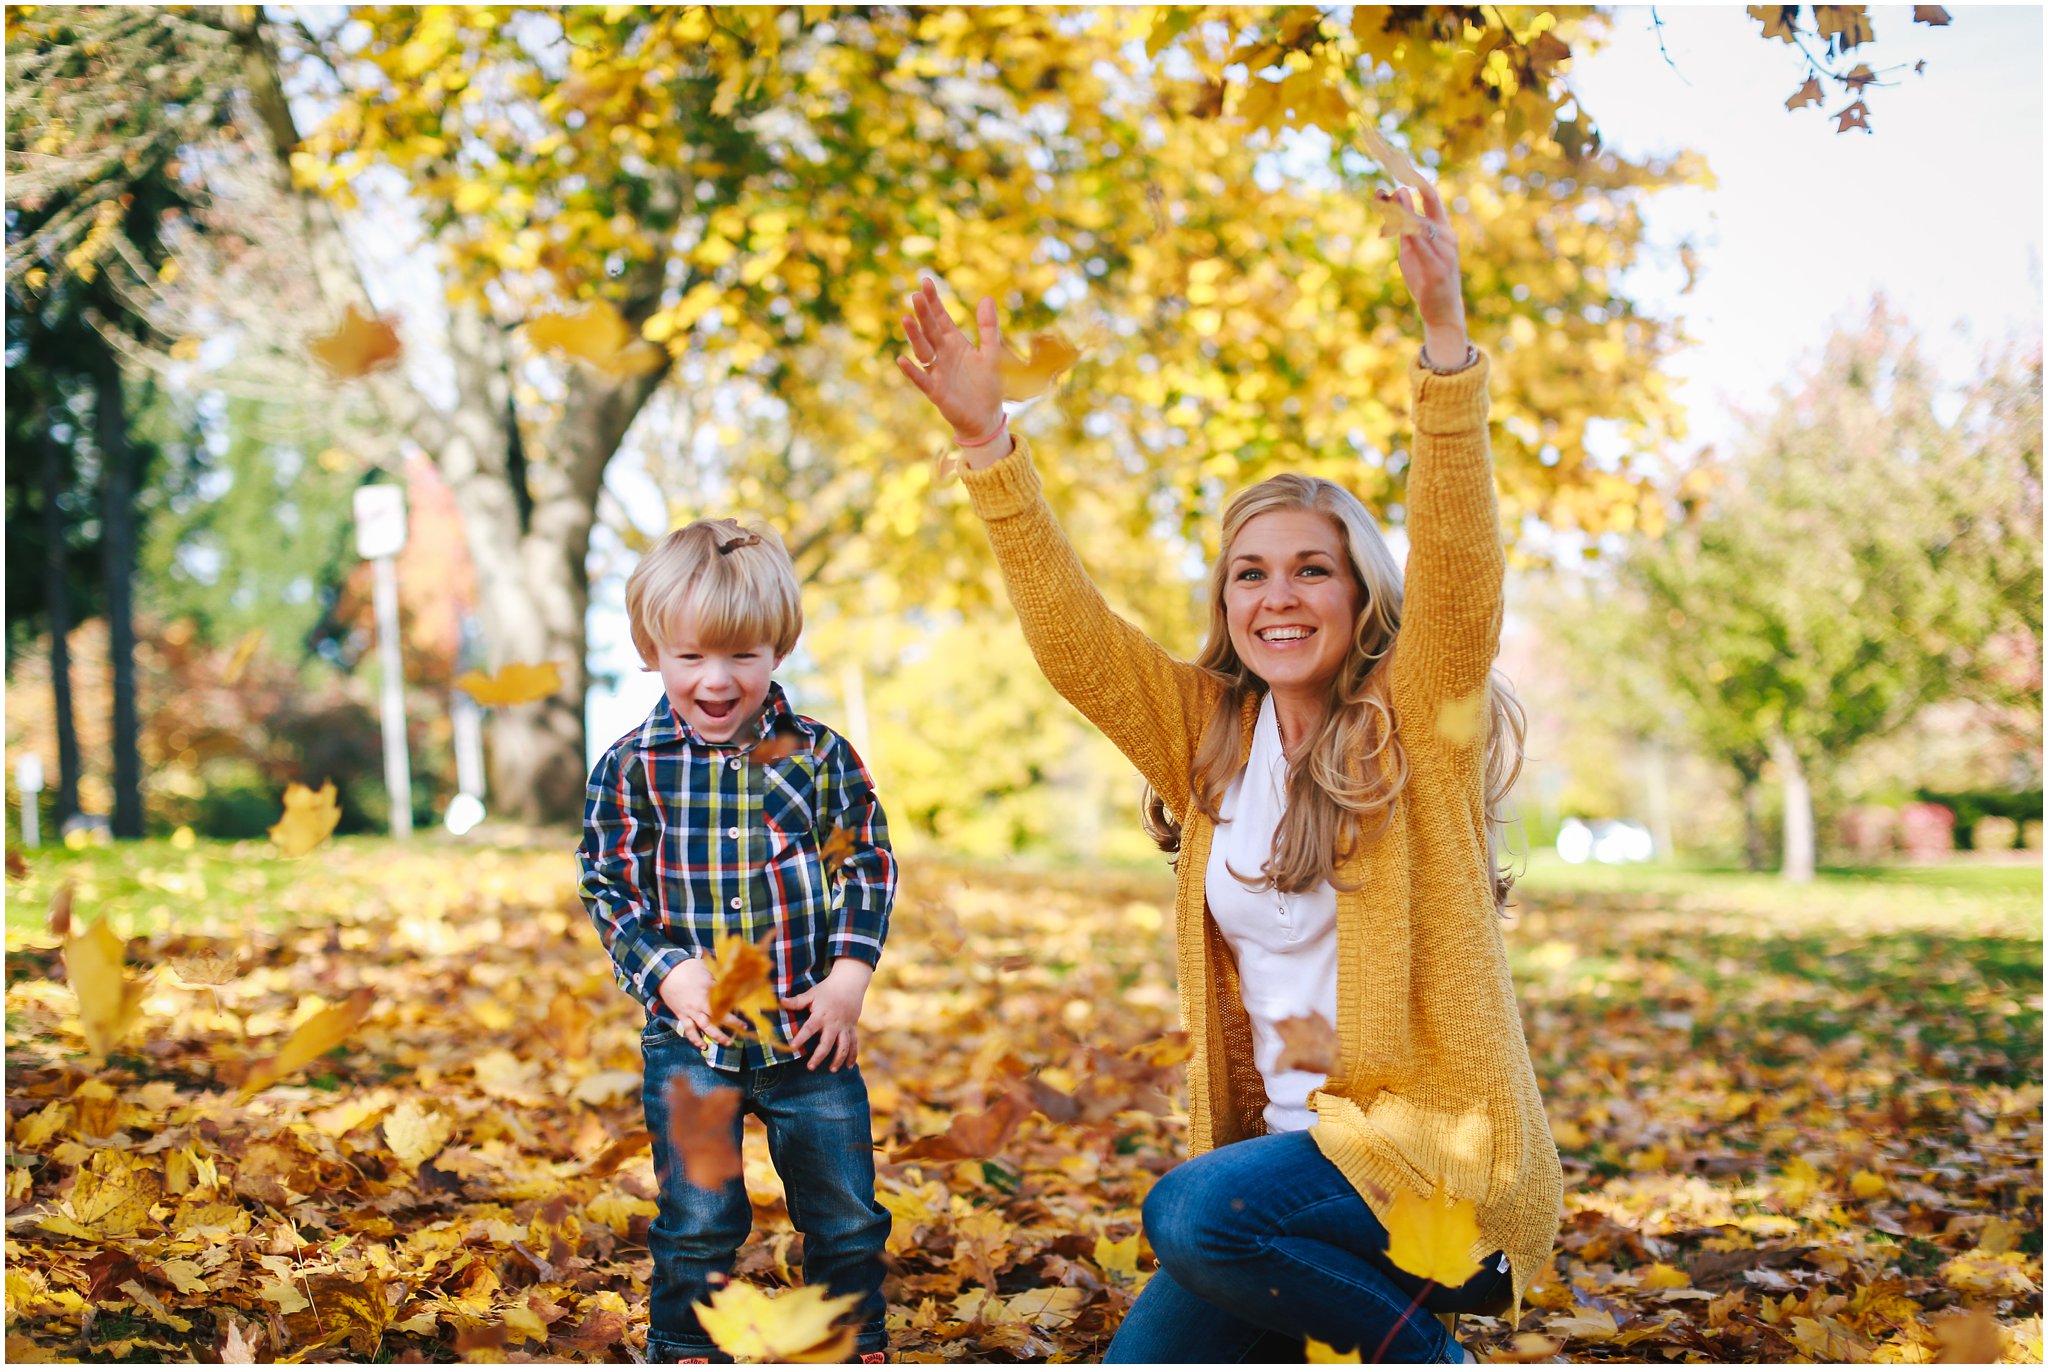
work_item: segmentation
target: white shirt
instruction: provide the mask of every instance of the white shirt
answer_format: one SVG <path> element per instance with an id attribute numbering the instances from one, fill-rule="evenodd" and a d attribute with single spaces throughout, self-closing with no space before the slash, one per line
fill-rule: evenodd
<path id="1" fill-rule="evenodd" d="M 1253 1033 L 1254 1057 L 1268 1096 L 1264 1120 L 1272 1133 L 1308 1129 L 1315 1120 L 1306 1099 L 1327 1080 L 1322 1072 L 1276 1069 L 1283 1045 L 1276 1023 L 1294 1017 L 1318 1015 L 1334 1027 L 1336 1020 L 1336 890 L 1327 882 L 1301 895 L 1251 889 L 1231 872 L 1256 882 L 1273 849 L 1273 838 L 1284 809 L 1287 762 L 1279 735 L 1273 697 L 1269 691 L 1261 705 L 1246 766 L 1223 795 L 1205 877 L 1208 908 L 1236 958 L 1243 1002 Z"/>

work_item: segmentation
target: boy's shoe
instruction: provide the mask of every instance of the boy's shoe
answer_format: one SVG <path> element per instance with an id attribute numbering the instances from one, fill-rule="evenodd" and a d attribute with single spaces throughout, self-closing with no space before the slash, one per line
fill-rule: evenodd
<path id="1" fill-rule="evenodd" d="M 859 1356 L 857 1362 L 865 1364 L 881 1364 L 886 1362 L 885 1352 L 869 1352 Z"/>

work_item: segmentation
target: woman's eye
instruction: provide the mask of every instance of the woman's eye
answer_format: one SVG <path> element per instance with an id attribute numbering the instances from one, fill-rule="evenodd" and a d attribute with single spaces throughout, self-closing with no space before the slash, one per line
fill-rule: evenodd
<path id="1" fill-rule="evenodd" d="M 1240 572 L 1236 578 L 1241 582 L 1255 581 L 1263 578 L 1262 572 L 1248 569 Z"/>

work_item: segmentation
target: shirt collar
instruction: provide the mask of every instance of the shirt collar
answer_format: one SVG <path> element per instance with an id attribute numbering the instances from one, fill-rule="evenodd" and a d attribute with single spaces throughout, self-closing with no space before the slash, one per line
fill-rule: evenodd
<path id="1" fill-rule="evenodd" d="M 709 742 L 691 725 L 676 715 L 665 693 L 659 697 L 639 732 L 637 747 L 642 750 L 673 746 L 701 749 L 731 750 L 744 753 L 781 727 L 788 726 L 815 740 L 813 725 L 792 710 L 781 684 L 772 680 L 762 708 L 752 724 L 725 742 Z"/>

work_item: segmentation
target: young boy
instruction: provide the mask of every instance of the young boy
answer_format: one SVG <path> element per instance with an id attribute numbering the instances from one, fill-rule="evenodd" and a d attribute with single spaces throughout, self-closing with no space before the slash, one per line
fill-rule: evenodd
<path id="1" fill-rule="evenodd" d="M 738 1145 L 743 1111 L 762 1117 L 793 1223 L 804 1236 L 805 1281 L 860 1296 L 857 1354 L 878 1363 L 886 1346 L 883 1253 L 891 1219 L 875 1201 L 869 1100 L 855 1057 L 858 1013 L 885 938 L 898 873 L 871 780 L 849 744 L 826 726 L 794 712 L 771 674 L 794 646 L 803 625 L 799 590 L 791 562 L 772 530 L 708 518 L 671 533 L 634 570 L 625 594 L 634 645 L 665 691 L 645 721 L 606 750 L 589 779 L 580 854 L 582 895 L 623 988 L 645 1007 L 643 1098 L 661 1192 L 649 1242 L 654 1261 L 647 1354 L 649 1362 L 725 1360 L 700 1324 L 694 1308 L 727 1275 L 751 1225 L 751 1204 L 738 1178 L 712 1193 L 689 1184 L 671 1138 L 669 1087 L 680 1080 L 695 1095 L 737 1087 L 743 1103 L 730 1122 Z M 721 934 L 759 943 L 768 934 L 781 1010 L 756 1039 L 741 1039 L 709 1016 L 707 956 Z M 850 840 L 850 853 L 828 870 L 820 846 Z"/>

